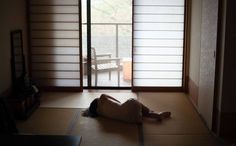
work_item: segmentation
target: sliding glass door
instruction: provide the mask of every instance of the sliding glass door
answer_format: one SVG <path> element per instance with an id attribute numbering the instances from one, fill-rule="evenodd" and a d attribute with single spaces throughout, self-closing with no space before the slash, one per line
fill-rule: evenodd
<path id="1" fill-rule="evenodd" d="M 131 67 L 132 45 L 132 0 L 83 0 L 82 3 L 88 4 L 82 8 L 87 8 L 87 15 L 84 21 L 83 25 L 87 25 L 87 37 L 85 38 L 88 44 L 84 50 L 84 68 L 86 68 L 84 74 L 84 86 L 87 87 L 97 88 L 101 87 L 112 88 L 127 87 L 131 87 Z"/>
<path id="2" fill-rule="evenodd" d="M 183 84 L 183 66 L 184 54 L 183 56 L 184 48 L 184 34 L 185 5 L 185 1 L 183 0 L 134 0 L 133 5 L 134 12 L 133 17 L 133 85 L 134 89 L 140 90 L 145 88 L 149 89 L 172 88 L 178 89 L 182 88 Z"/>
<path id="3" fill-rule="evenodd" d="M 135 90 L 152 89 L 172 89 L 182 89 L 185 81 L 185 71 L 186 25 L 186 0 L 109 0 L 82 0 L 82 10 L 80 0 L 28 0 L 29 30 L 29 38 L 31 75 L 36 82 L 44 87 L 67 87 L 82 90 L 83 87 L 94 88 L 103 87 L 108 88 L 131 87 Z M 83 52 L 82 49 L 82 32 L 83 34 Z M 83 9 L 83 23 L 81 12 Z"/>

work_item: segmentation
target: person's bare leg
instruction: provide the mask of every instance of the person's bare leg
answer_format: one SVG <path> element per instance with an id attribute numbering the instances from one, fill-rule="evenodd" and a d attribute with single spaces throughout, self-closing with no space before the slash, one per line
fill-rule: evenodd
<path id="1" fill-rule="evenodd" d="M 171 116 L 171 112 L 160 112 L 158 113 L 151 110 L 147 107 L 141 103 L 140 103 L 142 107 L 142 113 L 144 117 L 147 117 L 156 119 L 160 121 L 163 119 L 169 118 Z"/>

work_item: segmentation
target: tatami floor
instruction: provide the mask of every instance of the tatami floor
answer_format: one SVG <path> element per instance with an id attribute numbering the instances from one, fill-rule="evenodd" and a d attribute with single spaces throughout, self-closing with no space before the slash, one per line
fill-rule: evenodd
<path id="1" fill-rule="evenodd" d="M 41 99 L 42 103 L 40 108 L 27 121 L 18 123 L 18 128 L 23 132 L 27 132 L 43 134 L 67 134 L 82 134 L 82 146 L 87 145 L 119 145 L 162 146 L 212 146 L 223 145 L 221 141 L 213 136 L 206 127 L 188 99 L 186 94 L 182 93 L 133 93 L 127 90 L 111 90 L 113 91 L 105 90 L 97 90 L 90 91 L 86 90 L 82 93 L 70 92 L 50 92 L 44 93 Z M 76 110 L 88 107 L 91 101 L 103 93 L 108 94 L 123 102 L 129 98 L 135 98 L 153 110 L 158 111 L 172 111 L 172 116 L 170 119 L 159 122 L 148 119 L 144 119 L 143 124 L 138 126 L 117 122 L 110 122 L 106 119 L 97 119 L 80 117 L 81 110 Z M 75 122 L 74 126 L 69 126 L 69 132 L 64 130 L 71 123 Z M 44 122 L 43 117 L 48 117 L 46 119 L 51 122 Z M 54 126 L 55 121 L 58 121 L 59 126 Z M 66 120 L 75 115 L 73 120 Z M 50 116 L 50 111 L 52 116 Z"/>

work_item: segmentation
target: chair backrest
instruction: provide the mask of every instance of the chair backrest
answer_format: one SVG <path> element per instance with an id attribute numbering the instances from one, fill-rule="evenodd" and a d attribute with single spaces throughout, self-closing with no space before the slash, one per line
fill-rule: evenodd
<path id="1" fill-rule="evenodd" d="M 96 51 L 94 47 L 92 47 L 91 50 L 91 58 L 92 60 L 96 60 Z"/>

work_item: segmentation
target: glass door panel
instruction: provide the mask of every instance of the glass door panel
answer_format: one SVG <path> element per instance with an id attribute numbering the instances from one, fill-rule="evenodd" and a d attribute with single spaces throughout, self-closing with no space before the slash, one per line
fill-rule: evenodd
<path id="1" fill-rule="evenodd" d="M 132 0 L 90 0 L 91 10 L 91 24 L 90 22 L 91 34 L 91 52 L 91 87 L 131 87 L 131 72 L 132 36 Z M 85 83 L 89 77 L 88 77 L 83 79 Z"/>

